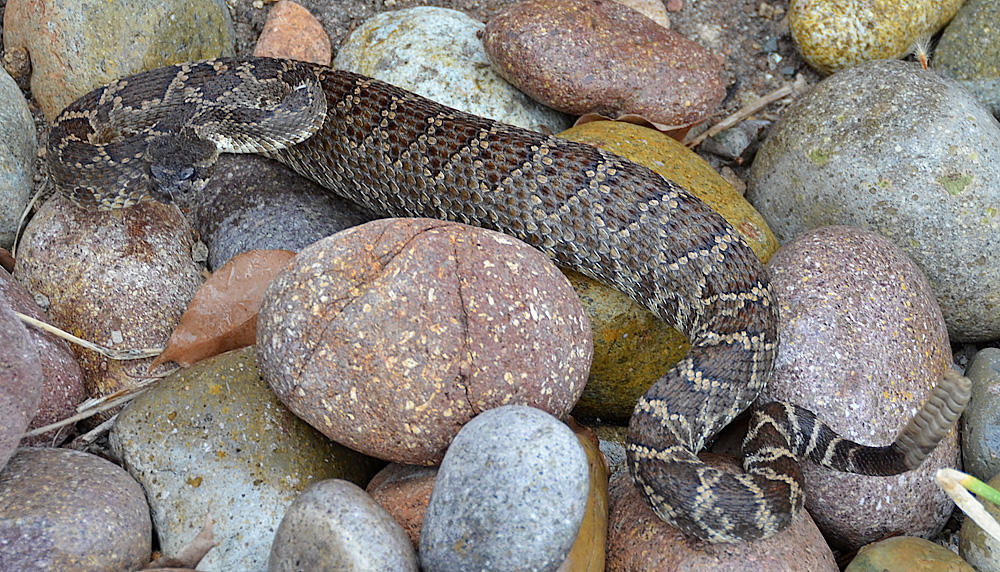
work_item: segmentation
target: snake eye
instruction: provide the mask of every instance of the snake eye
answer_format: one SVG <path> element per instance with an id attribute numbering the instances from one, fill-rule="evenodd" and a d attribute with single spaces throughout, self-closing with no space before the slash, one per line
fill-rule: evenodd
<path id="1" fill-rule="evenodd" d="M 193 167 L 186 167 L 177 172 L 176 179 L 184 181 L 189 180 L 194 175 L 194 171 Z"/>

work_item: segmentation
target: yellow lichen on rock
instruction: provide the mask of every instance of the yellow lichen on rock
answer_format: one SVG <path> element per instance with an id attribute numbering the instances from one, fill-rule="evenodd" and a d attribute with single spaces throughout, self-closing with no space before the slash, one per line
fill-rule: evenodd
<path id="1" fill-rule="evenodd" d="M 936 33 L 951 19 L 962 4 L 962 0 L 791 0 L 788 15 L 790 30 L 803 58 L 815 69 L 827 75 L 865 61 L 903 57 L 916 41 Z"/>

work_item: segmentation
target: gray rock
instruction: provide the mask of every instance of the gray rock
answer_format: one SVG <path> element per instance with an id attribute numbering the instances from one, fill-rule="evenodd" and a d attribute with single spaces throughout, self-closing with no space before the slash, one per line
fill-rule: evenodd
<path id="1" fill-rule="evenodd" d="M 780 248 L 766 265 L 779 305 L 781 339 L 774 373 L 759 401 L 786 400 L 805 407 L 845 437 L 867 445 L 889 445 L 907 423 L 951 363 L 951 353 L 943 318 L 925 277 L 916 265 L 886 238 L 861 228 L 835 226 L 812 230 Z M 832 546 L 853 549 L 897 531 L 918 536 L 931 536 L 945 524 L 954 505 L 932 480 L 937 469 L 958 465 L 957 431 L 952 433 L 936 448 L 918 469 L 888 478 L 840 473 L 806 461 L 801 464 L 806 484 L 806 508 Z"/>
<path id="2" fill-rule="evenodd" d="M 30 421 L 35 416 L 41 396 L 42 371 L 34 338 L 30 336 L 24 324 L 15 316 L 6 299 L 0 297 L 0 469 L 4 466 L 13 453 Z"/>
<path id="3" fill-rule="evenodd" d="M 269 572 L 295 572 L 301 570 L 340 570 L 381 572 L 386 571 L 418 571 L 417 557 L 406 533 L 394 519 L 363 490 L 355 484 L 340 479 L 331 479 L 315 483 L 305 490 L 288 508 L 275 536 L 268 567 Z"/>
<path id="4" fill-rule="evenodd" d="M 910 62 L 883 60 L 865 63 L 827 78 L 789 109 L 760 148 L 750 172 L 748 197 L 783 243 L 817 226 L 840 224 L 861 227 L 883 234 L 915 260 L 928 276 L 942 310 L 953 342 L 1000 338 L 1000 321 L 995 318 L 1000 301 L 1000 258 L 991 255 L 1000 248 L 1000 132 L 996 120 L 969 93 L 935 73 Z"/>
<path id="5" fill-rule="evenodd" d="M 152 542 L 152 529 L 148 507 L 142 488 L 120 467 L 97 456 L 68 449 L 42 448 L 21 448 L 0 474 L 0 569 L 7 571 L 40 571 L 59 570 L 92 571 L 137 570 L 149 562 Z"/>
<path id="6" fill-rule="evenodd" d="M 1000 4 L 993 0 L 967 0 L 941 35 L 932 62 L 935 70 L 951 78 L 971 92 L 996 115 L 1000 115 L 1000 25 Z"/>
<path id="7" fill-rule="evenodd" d="M 235 255 L 251 249 L 284 249 L 296 252 L 318 240 L 349 227 L 360 224 L 377 217 L 360 207 L 341 199 L 274 161 L 255 155 L 221 155 L 213 176 L 201 193 L 178 199 L 178 204 L 191 214 L 192 224 L 199 232 L 209 248 L 208 267 L 218 269 Z"/>
<path id="8" fill-rule="evenodd" d="M 1000 572 L 1000 540 L 987 533 L 971 518 L 965 518 L 959 532 L 959 554 L 979 572 Z M 995 519 L 1000 519 L 1000 507 L 990 502 L 983 502 L 984 508 Z M 990 479 L 983 479 L 990 486 L 994 488 L 1000 488 L 1000 474 L 996 474 Z"/>
<path id="9" fill-rule="evenodd" d="M 469 421 L 456 436 L 442 462 L 424 519 L 420 539 L 421 564 L 427 572 L 459 570 L 556 570 L 565 559 L 576 537 L 585 512 L 589 487 L 589 471 L 586 455 L 572 431 L 552 416 L 540 410 L 524 406 L 510 405 L 488 410 Z"/>
<path id="10" fill-rule="evenodd" d="M 461 12 L 445 8 L 423 6 L 378 14 L 368 19 L 345 39 L 333 62 L 333 67 L 353 71 L 385 81 L 454 108 L 540 132 L 557 133 L 571 127 L 572 121 L 570 117 L 535 102 L 501 77 L 491 66 L 481 41 L 477 36 L 486 26 Z"/>
<path id="11" fill-rule="evenodd" d="M 1000 348 L 988 347 L 977 352 L 965 373 L 973 383 L 971 400 L 962 418 L 962 448 L 965 471 L 985 481 L 1000 473 L 1000 396 L 996 393 L 1000 385 Z"/>
<path id="12" fill-rule="evenodd" d="M 166 378 L 138 398 L 120 413 L 109 440 L 127 470 L 141 482 L 147 491 L 163 551 L 171 556 L 198 534 L 208 512 L 214 519 L 214 535 L 219 543 L 200 563 L 199 570 L 238 570 L 248 572 L 266 569 L 270 545 L 286 508 L 303 489 L 314 481 L 330 478 L 344 478 L 363 483 L 375 472 L 371 460 L 326 439 L 283 407 L 261 379 L 252 348 L 241 349 L 206 360 Z"/>
<path id="13" fill-rule="evenodd" d="M 15 237 L 17 223 L 30 195 L 34 162 L 37 148 L 35 126 L 26 102 L 16 82 L 0 67 L 0 248 L 11 248 Z"/>

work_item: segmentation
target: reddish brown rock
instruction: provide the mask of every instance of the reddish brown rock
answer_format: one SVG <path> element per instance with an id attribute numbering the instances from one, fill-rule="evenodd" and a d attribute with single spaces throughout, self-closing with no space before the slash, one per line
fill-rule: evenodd
<path id="1" fill-rule="evenodd" d="M 610 494 L 611 503 L 608 536 L 607 571 L 697 571 L 740 572 L 748 570 L 765 570 L 774 572 L 803 570 L 836 572 L 838 569 L 831 550 L 806 511 L 800 511 L 787 529 L 767 539 L 750 543 L 712 544 L 690 539 L 674 527 L 659 519 L 640 496 L 628 474 L 624 473 L 612 480 Z M 733 473 L 741 472 L 732 458 L 703 452 L 701 458 L 708 464 Z"/>
<path id="2" fill-rule="evenodd" d="M 928 281 L 913 261 L 883 236 L 856 227 L 832 226 L 808 232 L 781 247 L 767 265 L 779 306 L 781 341 L 773 375 L 760 400 L 786 400 L 805 407 L 845 437 L 867 445 L 889 445 L 908 422 L 952 361 L 945 323 Z M 851 550 L 897 532 L 915 536 L 930 536 L 942 528 L 955 506 L 932 479 L 938 468 L 956 466 L 960 459 L 956 430 L 935 449 L 918 469 L 891 477 L 862 476 L 829 470 L 808 461 L 801 463 L 806 484 L 806 507 L 832 545 Z"/>
<path id="3" fill-rule="evenodd" d="M 36 412 L 26 430 L 44 426 L 72 415 L 79 404 L 87 397 L 83 382 L 83 374 L 67 343 L 53 335 L 29 326 L 27 330 L 33 346 L 37 348 L 42 375 L 41 384 L 41 399 Z M 30 294 L 4 270 L 0 270 L 0 305 L 7 304 L 14 310 L 44 322 L 50 321 L 32 299 Z M 50 446 L 59 444 L 74 429 L 72 424 L 53 431 L 40 435 L 25 438 L 20 445 Z"/>
<path id="4" fill-rule="evenodd" d="M 332 54 L 330 39 L 321 25 L 306 8 L 289 0 L 281 0 L 271 8 L 254 50 L 254 56 L 284 58 L 315 63 L 323 65 L 330 65 Z"/>
<path id="5" fill-rule="evenodd" d="M 41 391 L 41 368 L 35 344 L 23 325 L 2 297 L 0 297 L 0 469 L 5 465 L 17 446 L 25 429 L 37 410 Z"/>
<path id="6" fill-rule="evenodd" d="M 555 109 L 578 115 L 595 113 L 608 117 L 639 116 L 668 131 L 681 130 L 701 121 L 720 103 L 725 93 L 721 59 L 694 42 L 658 24 L 631 8 L 610 0 L 528 0 L 509 7 L 488 22 L 483 38 L 484 47 L 498 72 L 531 97 Z"/>
<path id="7" fill-rule="evenodd" d="M 344 231 L 305 248 L 269 286 L 259 315 L 257 342 L 263 374 L 282 401 L 294 412 L 330 438 L 372 456 L 401 463 L 432 464 L 440 461 L 448 444 L 464 423 L 482 411 L 507 404 L 529 405 L 562 418 L 582 393 L 593 351 L 589 323 L 577 297 L 559 270 L 540 252 L 508 236 L 460 224 L 424 219 L 383 219 Z"/>
<path id="8" fill-rule="evenodd" d="M 192 259 L 193 232 L 176 207 L 147 201 L 130 208 L 101 211 L 80 208 L 61 196 L 55 196 L 41 207 L 25 230 L 14 276 L 38 300 L 45 300 L 53 324 L 81 338 L 118 350 L 163 347 L 201 282 L 199 268 Z M 90 350 L 72 346 L 83 373 L 87 392 L 92 396 L 103 395 L 131 385 L 145 374 L 150 359 L 123 361 L 111 360 Z"/>
<path id="9" fill-rule="evenodd" d="M 438 468 L 391 463 L 374 476 L 365 489 L 393 518 L 406 532 L 415 549 L 419 547 L 420 530 L 434 484 Z"/>

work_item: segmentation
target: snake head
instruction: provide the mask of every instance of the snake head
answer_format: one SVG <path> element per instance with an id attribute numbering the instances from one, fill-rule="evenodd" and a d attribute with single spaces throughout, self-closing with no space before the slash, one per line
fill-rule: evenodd
<path id="1" fill-rule="evenodd" d="M 149 185 L 148 191 L 151 197 L 160 202 L 168 203 L 179 197 L 201 191 L 213 173 L 218 154 L 218 150 L 213 142 L 180 134 L 155 136 L 148 144 L 144 158 L 148 165 Z"/>

